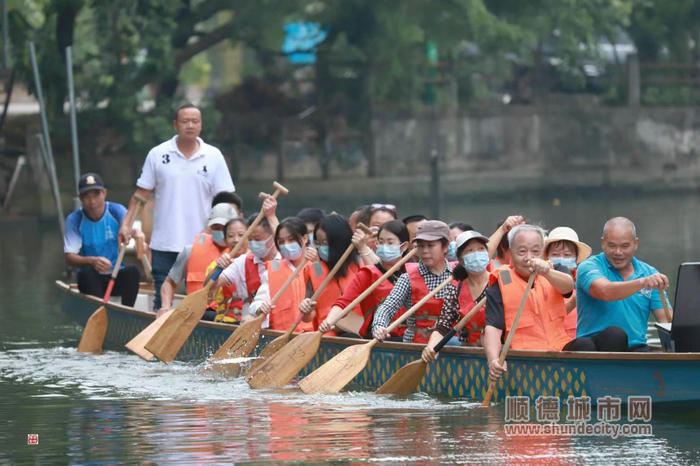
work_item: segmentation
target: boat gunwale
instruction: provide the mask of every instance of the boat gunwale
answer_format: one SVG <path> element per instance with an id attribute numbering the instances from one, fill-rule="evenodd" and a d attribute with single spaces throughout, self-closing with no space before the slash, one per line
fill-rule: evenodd
<path id="1" fill-rule="evenodd" d="M 511 350 L 507 359 L 520 358 L 526 358 L 539 360 L 556 359 L 560 360 L 617 361 L 700 361 L 700 352 L 688 353 L 654 352 L 554 352 Z M 61 280 L 55 280 L 55 285 L 61 290 L 67 293 L 96 304 L 96 308 L 102 305 L 102 301 L 99 297 L 85 294 L 80 292 L 69 284 Z M 110 309 L 143 318 L 154 320 L 155 313 L 148 311 L 144 311 L 118 303 L 110 302 L 105 305 Z M 482 347 L 444 346 L 440 353 L 470 356 L 484 356 L 484 351 Z M 419 358 L 424 344 L 393 342 L 383 342 L 376 345 L 376 348 L 390 349 L 416 352 Z M 340 344 L 346 346 L 367 343 L 372 340 L 332 336 L 324 336 L 322 340 L 326 343 Z M 238 326 L 233 324 L 204 321 L 200 321 L 197 326 L 226 331 L 234 331 Z M 284 331 L 264 329 L 262 335 L 273 337 L 282 335 Z M 300 334 L 292 334 L 292 338 Z"/>

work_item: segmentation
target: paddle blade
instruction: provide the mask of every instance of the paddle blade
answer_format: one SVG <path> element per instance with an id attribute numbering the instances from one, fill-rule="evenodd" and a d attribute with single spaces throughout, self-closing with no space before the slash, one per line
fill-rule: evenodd
<path id="1" fill-rule="evenodd" d="M 288 384 L 308 363 L 315 355 L 320 345 L 322 334 L 319 332 L 310 332 L 298 335 L 286 345 L 263 363 L 255 373 L 251 371 L 251 375 L 247 379 L 251 388 L 281 388 Z"/>
<path id="2" fill-rule="evenodd" d="M 174 311 L 175 310 L 169 310 L 156 319 L 125 345 L 126 348 L 139 356 L 146 361 L 151 361 L 155 356 L 145 348 L 145 344 L 147 344 L 156 332 Z"/>
<path id="3" fill-rule="evenodd" d="M 345 349 L 299 382 L 299 386 L 306 394 L 325 393 L 329 394 L 338 393 L 360 372 L 364 369 L 368 361 L 371 350 L 378 340 L 373 340 L 365 344 L 354 345 Z"/>
<path id="4" fill-rule="evenodd" d="M 496 383 L 493 380 L 489 379 L 488 388 L 487 392 L 484 398 L 484 399 L 479 407 L 481 408 L 485 408 L 490 407 L 491 399 L 492 398 Z"/>
<path id="5" fill-rule="evenodd" d="M 414 392 L 420 383 L 424 376 L 426 371 L 427 365 L 422 359 L 406 364 L 401 368 L 374 393 L 381 394 L 408 395 Z"/>
<path id="6" fill-rule="evenodd" d="M 190 295 L 186 296 L 172 313 L 155 333 L 151 339 L 146 343 L 145 348 L 162 361 L 167 363 L 172 362 L 187 339 L 204 314 L 208 303 L 207 294 L 210 286 L 208 286 Z"/>
<path id="7" fill-rule="evenodd" d="M 107 311 L 105 307 L 101 306 L 91 315 L 87 322 L 81 337 L 77 350 L 79 352 L 83 352 L 102 353 L 102 346 L 106 332 L 108 320 L 107 315 Z"/>
<path id="8" fill-rule="evenodd" d="M 271 357 L 275 354 L 289 342 L 290 334 L 285 333 L 267 344 L 260 353 L 258 358 L 253 362 L 244 375 L 247 377 L 255 372 Z"/>
<path id="9" fill-rule="evenodd" d="M 221 346 L 214 355 L 212 359 L 224 359 L 245 357 L 250 354 L 257 344 L 260 336 L 262 323 L 266 317 L 264 313 L 251 320 L 241 324 Z"/>

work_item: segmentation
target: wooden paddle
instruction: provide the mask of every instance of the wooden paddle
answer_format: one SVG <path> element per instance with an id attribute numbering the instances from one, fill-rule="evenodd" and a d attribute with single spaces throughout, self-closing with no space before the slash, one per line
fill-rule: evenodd
<path id="1" fill-rule="evenodd" d="M 145 344 L 151 339 L 156 332 L 168 318 L 175 309 L 171 309 L 166 312 L 156 319 L 141 332 L 126 344 L 125 347 L 147 361 L 151 361 L 153 359 L 154 355 L 145 348 Z"/>
<path id="2" fill-rule="evenodd" d="M 243 236 L 232 250 L 228 253 L 231 258 L 235 258 L 237 253 L 243 245 L 248 243 L 246 241 L 253 231 L 262 220 L 264 213 L 262 207 L 254 220 L 248 227 Z M 276 181 L 273 184 L 275 190 L 271 197 L 276 199 L 280 193 L 287 195 L 289 193 L 288 189 Z M 212 275 L 205 279 L 205 285 L 211 280 L 216 281 L 222 272 L 224 270 L 217 265 Z M 258 196 L 264 199 L 271 196 L 260 192 Z"/>
<path id="3" fill-rule="evenodd" d="M 213 360 L 244 357 L 248 356 L 258 343 L 262 324 L 266 317 L 265 313 L 261 313 L 260 315 L 251 320 L 240 325 L 232 334 L 221 346 L 213 356 Z M 271 306 L 275 304 L 294 280 L 303 270 L 308 261 L 305 256 L 300 263 L 284 283 L 276 294 L 272 298 L 270 302 Z"/>
<path id="4" fill-rule="evenodd" d="M 315 355 L 321 342 L 322 332 L 316 331 L 297 335 L 287 344 L 264 362 L 257 371 L 247 374 L 247 380 L 251 388 L 280 388 L 288 384 L 308 363 Z M 381 283 L 398 270 L 418 251 L 414 248 L 390 268 L 362 293 L 344 308 L 334 321 L 333 325 L 374 291 Z"/>
<path id="5" fill-rule="evenodd" d="M 668 323 L 672 323 L 672 316 L 669 307 L 668 303 L 665 296 L 664 290 L 659 290 L 659 292 L 663 307 L 665 316 Z"/>
<path id="6" fill-rule="evenodd" d="M 87 321 L 77 349 L 78 352 L 86 352 L 99 353 L 102 351 L 102 347 L 106 333 L 108 322 L 106 306 L 112 293 L 115 282 L 117 276 L 126 251 L 126 245 L 120 245 L 120 251 L 109 281 L 103 300 L 103 305 L 96 309 Z M 135 194 L 136 204 L 132 219 L 137 217 L 140 209 L 147 201 L 141 197 Z"/>
<path id="7" fill-rule="evenodd" d="M 318 393 L 338 393 L 360 372 L 364 369 L 369 359 L 371 350 L 380 341 L 375 338 L 368 343 L 361 345 L 354 345 L 342 351 L 330 360 L 303 379 L 299 383 L 300 388 L 307 394 Z M 451 275 L 403 314 L 387 328 L 388 333 L 393 330 L 419 309 L 430 299 L 442 289 L 454 280 Z"/>
<path id="8" fill-rule="evenodd" d="M 501 350 L 499 358 L 499 363 L 502 367 L 504 363 L 512 340 L 517 328 L 518 324 L 529 294 L 534 282 L 536 274 L 532 273 L 530 276 L 525 290 L 518 309 L 505 342 Z M 488 390 L 480 406 L 482 408 L 490 406 L 490 401 L 492 397 L 497 381 L 489 378 Z"/>
<path id="9" fill-rule="evenodd" d="M 259 355 L 258 359 L 253 362 L 250 367 L 244 375 L 249 375 L 256 371 L 265 361 L 268 358 L 274 354 L 288 342 L 291 335 L 303 318 L 303 314 L 300 312 L 296 319 L 286 332 L 269 343 L 265 346 Z M 319 287 L 309 299 L 316 301 L 327 286 L 331 281 L 350 255 L 355 247 L 355 245 L 351 243 L 340 257 L 335 265 L 330 271 Z M 357 226 L 363 228 L 367 228 L 363 223 Z"/>
<path id="10" fill-rule="evenodd" d="M 401 368 L 374 393 L 383 394 L 408 395 L 413 393 L 424 377 L 427 368 L 427 364 L 422 358 L 405 365 Z M 463 328 L 466 324 L 479 310 L 486 302 L 486 296 L 474 305 L 474 306 L 434 347 L 434 352 L 439 352 L 452 337 Z"/>
<path id="11" fill-rule="evenodd" d="M 168 363 L 174 359 L 182 346 L 203 316 L 209 303 L 208 296 L 209 290 L 216 280 L 210 280 L 203 288 L 187 296 L 162 323 L 145 345 L 144 348 L 162 361 Z M 246 231 L 241 241 L 240 240 L 229 254 L 234 257 L 252 231 L 262 219 L 263 213 L 262 207 L 260 213 Z M 280 192 L 288 193 L 287 189 L 279 183 L 273 182 L 276 190 L 273 196 L 277 197 Z M 221 269 L 217 267 L 217 273 L 221 274 Z M 135 352 L 139 353 L 141 349 L 137 347 Z M 142 341 L 141 337 L 136 341 Z"/>

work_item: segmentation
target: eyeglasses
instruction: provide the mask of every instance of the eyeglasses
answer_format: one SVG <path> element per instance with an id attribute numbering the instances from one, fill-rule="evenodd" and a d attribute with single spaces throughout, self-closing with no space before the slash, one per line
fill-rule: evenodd
<path id="1" fill-rule="evenodd" d="M 393 211 L 396 211 L 396 206 L 392 204 L 384 204 L 376 203 L 370 205 L 371 210 L 381 209 L 385 209 Z"/>

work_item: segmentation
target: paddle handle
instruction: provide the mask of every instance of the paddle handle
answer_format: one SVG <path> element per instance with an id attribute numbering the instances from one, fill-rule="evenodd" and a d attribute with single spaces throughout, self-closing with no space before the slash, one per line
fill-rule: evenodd
<path id="1" fill-rule="evenodd" d="M 672 322 L 672 317 L 667 300 L 665 294 L 664 290 L 659 290 L 660 298 L 662 302 L 663 307 L 665 316 L 667 321 L 670 323 Z"/>
<path id="2" fill-rule="evenodd" d="M 117 260 L 111 273 L 111 277 L 106 290 L 103 300 L 103 304 L 107 304 L 111 296 L 118 273 L 126 251 L 126 245 L 120 245 L 120 251 Z M 140 196 L 134 194 L 134 197 L 137 201 L 132 215 L 130 219 L 129 229 L 130 229 L 134 219 L 138 217 L 140 210 L 147 201 Z"/>
<path id="3" fill-rule="evenodd" d="M 248 227 L 239 241 L 228 254 L 231 258 L 235 258 L 238 252 L 256 227 L 261 222 L 264 215 L 262 207 L 254 220 Z M 276 199 L 279 195 L 281 193 L 286 195 L 290 191 L 285 187 L 276 181 L 272 185 L 276 188 L 274 192 L 271 196 Z M 216 281 L 222 273 L 223 269 L 217 265 L 211 277 L 207 278 L 204 284 L 208 283 L 211 280 Z M 259 193 L 259 197 L 264 199 L 270 196 L 270 195 L 263 193 Z"/>
<path id="4" fill-rule="evenodd" d="M 279 300 L 283 294 L 293 281 L 303 270 L 308 261 L 304 256 L 302 260 L 293 272 L 287 279 L 278 291 L 272 298 L 270 302 L 271 307 Z"/>
<path id="5" fill-rule="evenodd" d="M 303 319 L 304 315 L 303 313 L 299 312 L 296 317 L 294 321 L 287 330 L 284 335 L 285 335 L 288 340 L 289 337 L 294 331 L 299 324 Z"/>
<path id="6" fill-rule="evenodd" d="M 262 206 L 257 216 L 249 226 L 240 240 L 229 253 L 230 258 L 234 258 L 236 254 L 241 248 L 257 225 L 261 222 L 264 215 L 264 210 L 263 212 Z M 288 194 L 289 190 L 276 181 L 272 185 L 276 188 L 274 192 L 271 196 L 276 199 L 280 193 L 284 194 Z M 262 192 L 261 195 L 267 197 Z"/>
<path id="7" fill-rule="evenodd" d="M 509 332 L 500 354 L 499 359 L 499 364 L 502 365 L 505 361 L 510 345 L 514 335 L 523 310 L 534 281 L 536 274 L 532 273 L 530 276 L 524 293 Z M 486 407 L 490 406 L 490 403 L 496 383 L 494 379 L 489 379 L 488 390 L 480 407 Z"/>
<path id="8" fill-rule="evenodd" d="M 403 314 L 396 320 L 389 325 L 386 330 L 390 332 L 400 325 L 412 315 L 420 308 L 430 299 L 434 296 L 441 290 L 453 281 L 453 277 L 451 275 L 447 278 L 426 295 Z"/>
<path id="9" fill-rule="evenodd" d="M 363 223 L 361 222 L 357 224 L 357 228 L 361 230 L 366 234 L 371 237 L 375 235 L 375 233 L 367 226 Z"/>
<path id="10" fill-rule="evenodd" d="M 484 297 L 474 305 L 474 307 L 452 328 L 433 349 L 435 352 L 439 352 L 452 337 L 465 326 L 468 321 L 475 315 L 486 302 L 486 297 Z"/>
<path id="11" fill-rule="evenodd" d="M 395 272 L 416 254 L 417 250 L 414 248 L 398 261 L 362 293 L 344 308 L 340 314 L 329 324 L 334 325 L 340 320 L 348 314 L 353 308 L 368 296 L 385 280 Z"/>

